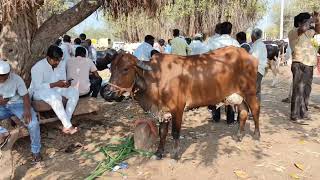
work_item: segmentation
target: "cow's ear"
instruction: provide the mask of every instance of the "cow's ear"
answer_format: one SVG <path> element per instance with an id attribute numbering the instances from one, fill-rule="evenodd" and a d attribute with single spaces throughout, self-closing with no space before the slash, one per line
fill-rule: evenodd
<path id="1" fill-rule="evenodd" d="M 151 66 L 150 66 L 146 64 L 142 61 L 138 60 L 136 66 L 142 69 L 147 71 L 151 71 L 152 70 Z"/>

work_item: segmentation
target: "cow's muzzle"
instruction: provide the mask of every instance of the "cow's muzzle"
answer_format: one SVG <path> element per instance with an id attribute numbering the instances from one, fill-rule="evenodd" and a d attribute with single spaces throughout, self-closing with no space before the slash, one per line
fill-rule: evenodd
<path id="1" fill-rule="evenodd" d="M 114 91 L 111 91 L 111 86 L 109 84 L 105 84 L 105 86 L 104 84 L 100 91 L 100 95 L 107 101 L 112 102 L 112 101 L 121 102 L 125 97 L 126 96 L 118 95 L 120 94 Z"/>

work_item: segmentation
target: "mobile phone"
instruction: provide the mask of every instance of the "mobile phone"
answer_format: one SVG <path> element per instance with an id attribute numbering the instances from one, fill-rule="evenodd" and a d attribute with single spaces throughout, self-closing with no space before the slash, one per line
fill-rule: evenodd
<path id="1" fill-rule="evenodd" d="M 70 83 L 75 79 L 69 79 L 68 82 L 68 83 L 72 84 Z"/>

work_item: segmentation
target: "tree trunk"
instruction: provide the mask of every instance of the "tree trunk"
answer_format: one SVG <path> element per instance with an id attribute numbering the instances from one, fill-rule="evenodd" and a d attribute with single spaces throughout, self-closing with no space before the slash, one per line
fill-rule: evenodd
<path id="1" fill-rule="evenodd" d="M 30 72 L 31 68 L 37 61 L 45 56 L 46 49 L 58 38 L 89 16 L 94 12 L 102 5 L 102 1 L 98 0 L 82 0 L 73 7 L 60 14 L 54 15 L 43 23 L 40 27 L 37 27 L 37 11 L 40 6 L 36 6 L 20 11 L 15 17 L 10 20 L 4 18 L 2 21 L 2 30 L 0 33 L 0 57 L 9 61 L 16 73 L 19 73 L 28 85 L 30 82 Z"/>

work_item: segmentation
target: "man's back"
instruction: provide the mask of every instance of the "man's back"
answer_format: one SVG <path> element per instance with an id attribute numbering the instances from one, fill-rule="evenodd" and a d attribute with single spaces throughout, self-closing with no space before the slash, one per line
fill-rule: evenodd
<path id="1" fill-rule="evenodd" d="M 209 50 L 213 50 L 221 48 L 228 46 L 231 46 L 240 47 L 240 45 L 237 40 L 236 40 L 229 35 L 228 34 L 224 34 L 220 36 L 213 39 L 212 40 L 208 45 Z"/>
<path id="2" fill-rule="evenodd" d="M 201 54 L 205 53 L 209 51 L 207 47 L 204 43 L 199 40 L 194 40 L 190 45 L 191 51 L 191 55 Z"/>
<path id="3" fill-rule="evenodd" d="M 82 56 L 78 56 L 76 57 L 70 58 L 67 64 L 67 78 L 68 80 L 73 79 L 70 85 L 78 89 L 81 96 L 82 95 L 87 94 L 90 90 L 90 83 L 89 76 L 90 72 L 98 71 L 97 70 L 97 69 L 93 62 L 90 59 L 81 57 Z"/>
<path id="4" fill-rule="evenodd" d="M 172 54 L 180 55 L 182 56 L 186 56 L 187 54 L 188 49 L 188 45 L 186 41 L 183 39 L 179 37 L 175 37 L 175 38 L 171 40 Z"/>
<path id="5" fill-rule="evenodd" d="M 149 61 L 151 58 L 151 52 L 154 48 L 149 44 L 145 42 L 142 43 L 142 44 L 138 46 L 138 48 L 134 51 L 133 55 L 139 59 L 139 60 L 144 61 Z"/>

